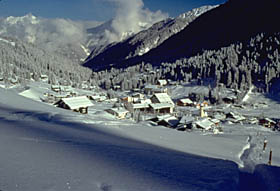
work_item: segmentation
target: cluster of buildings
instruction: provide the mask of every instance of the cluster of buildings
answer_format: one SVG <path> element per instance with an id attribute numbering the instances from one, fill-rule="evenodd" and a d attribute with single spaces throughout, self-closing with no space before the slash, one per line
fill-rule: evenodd
<path id="1" fill-rule="evenodd" d="M 91 101 L 103 101 L 107 99 L 107 97 L 103 94 L 82 94 L 78 93 L 75 89 L 70 86 L 56 85 L 52 85 L 50 90 L 44 94 L 44 98 L 42 98 L 43 101 L 54 105 L 61 108 L 70 110 L 84 114 L 88 114 L 88 108 L 94 106 L 93 102 Z"/>
<path id="2" fill-rule="evenodd" d="M 150 121 L 151 124 L 164 126 L 182 131 L 186 131 L 194 129 L 200 129 L 206 131 L 211 131 L 215 133 L 221 132 L 224 123 L 233 124 L 233 123 L 246 124 L 258 124 L 268 128 L 279 129 L 280 125 L 277 121 L 267 118 L 247 117 L 233 111 L 226 112 L 223 108 L 211 107 L 207 101 L 196 102 L 191 95 L 185 98 L 181 99 L 175 101 L 171 99 L 165 86 L 168 82 L 165 80 L 160 80 L 157 85 L 148 85 L 142 90 L 137 90 L 124 96 L 120 96 L 110 100 L 106 94 L 96 94 L 78 95 L 71 87 L 63 86 L 51 86 L 51 92 L 48 92 L 46 96 L 55 106 L 86 114 L 88 113 L 88 108 L 94 106 L 93 102 L 103 102 L 108 101 L 117 103 L 112 108 L 104 110 L 119 119 L 133 119 L 136 121 Z M 231 97 L 225 101 L 230 102 L 236 98 Z"/>

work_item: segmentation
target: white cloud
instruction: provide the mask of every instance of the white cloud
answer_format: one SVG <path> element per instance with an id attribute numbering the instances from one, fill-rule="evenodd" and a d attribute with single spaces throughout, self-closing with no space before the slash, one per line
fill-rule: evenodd
<path id="1" fill-rule="evenodd" d="M 92 48 L 99 45 L 107 45 L 108 43 L 120 41 L 132 34 L 134 34 L 149 27 L 153 24 L 166 18 L 169 15 L 159 11 L 153 12 L 143 6 L 144 4 L 142 0 L 100 0 L 104 2 L 109 2 L 113 4 L 115 8 L 115 17 L 105 27 L 90 34 L 87 33 L 87 29 L 91 27 L 97 26 L 100 22 L 73 21 L 68 19 L 60 19 L 62 18 L 53 19 L 39 18 L 29 14 L 22 17 L 11 17 L 0 19 L 0 35 L 17 37 L 18 38 L 37 45 L 50 51 L 59 52 L 63 50 L 70 53 L 74 48 L 76 52 L 82 51 L 80 47 L 81 44 L 88 45 Z M 67 49 L 67 47 L 71 47 L 72 49 Z"/>
<path id="2" fill-rule="evenodd" d="M 105 33 L 109 41 L 112 42 L 117 41 L 124 38 L 128 35 L 132 33 L 136 33 L 151 26 L 151 25 L 168 17 L 168 14 L 164 13 L 160 11 L 153 12 L 148 9 L 144 8 L 144 4 L 142 0 L 104 0 L 114 3 L 116 6 L 116 13 L 115 17 L 112 22 L 112 25 L 113 31 L 111 31 L 107 30 Z"/>
<path id="3" fill-rule="evenodd" d="M 91 23 L 78 22 L 66 19 L 48 19 L 35 17 L 31 13 L 22 17 L 10 17 L 0 20 L 0 35 L 8 36 L 12 36 L 40 46 L 54 52 L 63 48 L 69 45 L 75 45 L 80 47 L 80 44 L 86 44 L 87 40 L 86 26 L 87 26 Z M 95 22 L 92 22 L 93 27 Z"/>

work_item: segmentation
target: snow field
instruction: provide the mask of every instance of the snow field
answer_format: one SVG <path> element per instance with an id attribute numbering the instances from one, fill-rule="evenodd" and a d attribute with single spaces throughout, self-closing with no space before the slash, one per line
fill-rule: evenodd
<path id="1" fill-rule="evenodd" d="M 130 120 L 119 121 L 101 109 L 111 107 L 110 103 L 96 105 L 89 109 L 89 115 L 83 115 L 58 108 L 17 95 L 12 91 L 0 89 L 0 146 L 0 153 L 4 153 L 0 160 L 0 164 L 6 164 L 0 167 L 0 173 L 5 175 L 1 177 L 0 189 L 5 190 L 118 190 L 139 190 L 239 190 L 239 167 L 244 167 L 245 172 L 255 170 L 255 165 L 267 163 L 269 148 L 273 149 L 273 165 L 280 165 L 279 154 L 279 135 L 258 126 L 251 126 L 229 125 L 224 127 L 224 134 L 215 135 L 211 134 L 206 135 L 202 132 L 181 132 L 158 126 L 149 126 L 147 122 L 135 123 Z M 39 97 L 43 90 L 32 87 L 24 94 L 28 97 Z M 261 151 L 264 136 L 268 141 L 268 146 L 266 152 Z"/>

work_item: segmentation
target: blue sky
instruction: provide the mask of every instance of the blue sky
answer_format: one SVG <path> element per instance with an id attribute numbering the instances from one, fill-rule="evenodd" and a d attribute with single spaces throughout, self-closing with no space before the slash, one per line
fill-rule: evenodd
<path id="1" fill-rule="evenodd" d="M 31 13 L 37 16 L 48 18 L 67 18 L 75 20 L 91 20 L 104 21 L 108 20 L 114 16 L 115 5 L 111 2 L 115 0 L 2 0 L 0 3 L 0 17 L 13 16 L 22 16 Z M 189 10 L 200 6 L 205 5 L 211 4 L 211 5 L 224 3 L 227 0 L 143 0 L 145 7 L 153 11 L 161 10 L 163 12 L 167 13 L 171 16 L 174 17 Z"/>

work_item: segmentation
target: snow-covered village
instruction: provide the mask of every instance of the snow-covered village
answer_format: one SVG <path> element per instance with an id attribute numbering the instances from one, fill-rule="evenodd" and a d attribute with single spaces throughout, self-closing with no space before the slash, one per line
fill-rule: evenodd
<path id="1" fill-rule="evenodd" d="M 98 125 L 105 131 L 121 132 L 130 137 L 153 144 L 198 155 L 235 161 L 241 170 L 252 172 L 256 166 L 261 164 L 280 165 L 279 129 L 279 112 L 280 104 L 276 101 L 272 101 L 256 91 L 252 88 L 240 98 L 234 89 L 220 87 L 221 95 L 221 100 L 211 101 L 211 93 L 208 86 L 199 86 L 194 82 L 179 84 L 169 80 L 159 80 L 154 84 L 147 84 L 140 89 L 136 88 L 130 91 L 106 91 L 100 88 L 83 84 L 81 89 L 60 85 L 48 84 L 47 75 L 42 75 L 38 82 L 32 81 L 23 86 L 14 82 L 7 86 L 2 82 L 2 87 L 6 87 L 5 91 L 1 90 L 2 101 L 14 103 L 12 92 L 24 97 L 20 104 L 26 110 L 31 103 L 24 98 L 30 99 L 40 105 L 46 105 L 48 113 L 40 113 L 46 111 L 39 108 L 39 114 L 28 112 L 12 112 L 8 115 L 2 113 L 2 117 L 6 120 L 15 120 L 19 118 L 26 122 L 34 122 L 40 124 L 40 122 L 63 123 L 74 122 L 83 123 L 94 127 Z M 36 107 L 30 110 L 37 110 Z"/>
<path id="2" fill-rule="evenodd" d="M 272 0 L 265 1 L 261 0 L 220 0 L 214 4 L 207 1 L 172 17 L 165 12 L 149 10 L 146 5 L 150 6 L 146 0 L 116 0 L 107 2 L 116 12 L 109 21 L 74 20 L 61 18 L 45 18 L 29 13 L 23 16 L 0 15 L 0 191 L 18 190 L 23 191 L 61 191 L 65 190 L 98 191 L 227 191 L 278 191 L 280 187 L 280 60 L 279 53 L 280 27 L 266 22 L 264 18 L 272 20 L 279 17 L 280 3 Z M 3 0 L 0 4 L 0 10 L 10 6 L 14 4 Z M 259 16 L 260 9 L 264 12 L 258 23 L 254 22 Z M 246 27 L 247 32 L 237 30 L 238 26 Z M 235 12 L 241 13 L 233 18 Z"/>
<path id="3" fill-rule="evenodd" d="M 208 87 L 195 85 L 191 82 L 180 85 L 169 80 L 158 79 L 155 84 L 149 84 L 145 85 L 140 89 L 136 88 L 130 91 L 105 91 L 94 86 L 88 86 L 86 82 L 81 85 L 83 89 L 77 89 L 70 86 L 56 85 L 48 84 L 48 75 L 41 75 L 39 85 L 34 85 L 34 82 L 24 87 L 18 86 L 13 82 L 12 89 L 19 89 L 19 94 L 25 97 L 57 107 L 69 110 L 83 114 L 92 114 L 92 111 L 106 112 L 112 115 L 118 121 L 125 120 L 137 123 L 145 121 L 154 126 L 163 126 L 181 131 L 190 131 L 195 130 L 217 134 L 223 132 L 223 126 L 238 124 L 243 125 L 259 126 L 276 133 L 280 130 L 280 116 L 276 113 L 275 103 L 270 101 L 260 94 L 253 91 L 253 87 L 248 91 L 242 94 L 244 97 L 240 97 L 241 92 L 231 89 L 220 87 L 221 94 L 219 100 L 213 100 L 211 96 L 211 91 Z M 121 87 L 115 87 L 116 90 Z M 22 91 L 22 88 L 27 89 Z"/>

